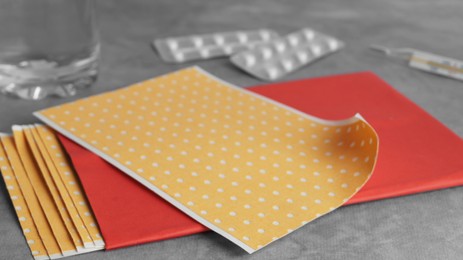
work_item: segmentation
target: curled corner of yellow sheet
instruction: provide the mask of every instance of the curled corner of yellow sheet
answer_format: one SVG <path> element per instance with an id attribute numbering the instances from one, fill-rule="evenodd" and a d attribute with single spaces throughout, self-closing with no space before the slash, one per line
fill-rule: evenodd
<path id="1" fill-rule="evenodd" d="M 317 191 L 311 195 L 319 194 L 313 200 L 312 206 L 306 206 L 311 203 L 307 201 L 299 208 L 305 211 L 312 211 L 312 216 L 306 217 L 294 228 L 288 228 L 286 223 L 286 232 L 282 229 L 279 236 L 273 236 L 270 240 L 266 239 L 264 243 L 251 245 L 242 242 L 251 240 L 248 235 L 244 235 L 241 240 L 234 242 L 238 244 L 244 243 L 240 246 L 249 253 L 253 253 L 276 241 L 280 238 L 291 233 L 297 229 L 339 208 L 357 193 L 368 181 L 371 177 L 377 162 L 380 140 L 375 130 L 366 120 L 361 114 L 358 113 L 351 118 L 337 121 L 323 121 L 327 126 L 322 127 L 322 131 L 332 131 L 327 128 L 335 127 L 330 139 L 326 134 L 323 141 L 329 148 L 324 150 L 324 157 L 331 157 L 331 161 L 326 161 L 326 165 L 312 171 L 313 178 L 301 178 L 300 180 L 308 185 L 306 191 L 302 191 L 300 195 L 310 197 L 310 192 Z M 292 220 L 296 218 L 295 214 L 291 212 L 286 215 L 285 221 Z M 282 221 L 272 221 L 272 226 L 282 226 Z M 263 228 L 259 228 L 256 233 L 264 233 L 267 231 Z M 323 161 L 317 158 L 312 160 L 318 165 Z M 276 206 L 272 206 L 273 210 L 280 211 L 282 207 Z M 322 147 L 317 145 L 310 148 L 317 151 Z M 320 179 L 324 176 L 325 183 L 314 180 Z M 293 199 L 287 199 L 285 202 L 294 203 Z M 313 133 L 310 138 L 319 138 L 314 135 Z M 236 232 L 234 228 L 227 231 Z M 257 213 L 261 218 L 264 214 Z M 321 190 L 325 190 L 323 195 Z"/>

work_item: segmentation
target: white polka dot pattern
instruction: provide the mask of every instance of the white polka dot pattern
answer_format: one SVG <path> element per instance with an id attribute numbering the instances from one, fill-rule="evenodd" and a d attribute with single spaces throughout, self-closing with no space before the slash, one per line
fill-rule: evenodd
<path id="1" fill-rule="evenodd" d="M 9 190 L 8 190 L 10 198 L 11 198 L 13 205 L 16 209 L 16 214 L 17 216 L 24 235 L 28 243 L 30 250 L 34 257 L 48 258 L 48 256 L 44 246 L 36 228 L 30 212 L 27 206 L 22 193 L 16 180 L 15 175 L 13 171 L 10 163 L 3 147 L 0 142 L 0 170 L 6 185 L 14 188 Z M 30 232 L 26 232 L 27 229 Z"/>
<path id="2" fill-rule="evenodd" d="M 52 199 L 51 203 L 55 203 L 57 209 L 66 230 L 69 235 L 72 242 L 73 246 L 78 247 L 83 247 L 83 244 L 77 232 L 77 230 L 74 224 L 71 220 L 71 217 L 69 213 L 69 209 L 66 207 L 65 202 L 63 198 L 59 192 L 56 184 L 57 182 L 52 178 L 50 170 L 46 164 L 46 162 L 41 153 L 37 142 L 36 142 L 33 130 L 36 130 L 31 127 L 28 127 L 23 130 L 30 149 L 37 165 L 39 167 L 41 174 L 50 194 Z"/>
<path id="3" fill-rule="evenodd" d="M 11 179 L 16 179 L 18 185 L 16 190 L 21 192 L 21 194 L 16 194 L 10 198 L 14 201 L 24 198 L 25 203 L 20 205 L 15 205 L 15 209 L 17 213 L 22 213 L 26 211 L 30 211 L 30 216 L 31 224 L 23 227 L 23 233 L 25 234 L 26 240 L 42 241 L 44 249 L 36 249 L 29 245 L 34 256 L 38 255 L 42 256 L 57 255 L 61 255 L 61 250 L 49 226 L 40 223 L 47 223 L 47 219 L 41 208 L 37 198 L 34 193 L 33 187 L 29 181 L 24 168 L 22 164 L 13 139 L 11 136 L 2 136 L 1 139 L 3 148 L 11 167 L 11 172 L 15 176 Z M 28 237 L 36 233 L 38 237 L 32 238 Z M 40 244 L 34 242 L 34 246 Z M 2 168 L 2 175 L 4 170 L 7 170 Z"/>
<path id="4" fill-rule="evenodd" d="M 63 197 L 65 197 L 65 191 L 69 196 L 68 209 L 71 213 L 75 214 L 75 218 L 73 218 L 82 240 L 87 247 L 92 247 L 94 245 L 99 247 L 104 246 L 104 241 L 101 239 L 99 227 L 94 224 L 96 220 L 92 214 L 88 214 L 91 210 L 88 205 L 86 198 L 80 195 L 83 189 L 80 185 L 77 175 L 68 160 L 66 156 L 64 156 L 65 152 L 62 148 L 53 130 L 50 129 L 44 126 L 34 126 L 38 134 L 38 138 L 43 141 L 43 145 L 44 153 L 48 152 L 50 156 L 49 168 L 56 168 L 56 174 L 54 177 L 58 183 L 60 180 L 64 187 L 62 187 Z"/>
<path id="5" fill-rule="evenodd" d="M 223 235 L 249 252 L 257 250 L 322 215 L 340 206 L 362 186 L 370 176 L 376 160 L 378 141 L 374 130 L 358 116 L 342 122 L 324 121 L 301 113 L 275 102 L 229 85 L 208 75 L 197 68 L 190 68 L 115 91 L 80 100 L 38 112 L 37 116 L 67 136 L 97 153 L 202 223 Z"/>
<path id="6" fill-rule="evenodd" d="M 74 255 L 103 249 L 104 244 L 101 237 L 97 236 L 94 242 L 87 231 L 84 238 L 80 231 L 86 228 L 79 219 L 88 220 L 90 228 L 98 230 L 92 214 L 87 211 L 82 217 L 77 214 L 69 197 L 63 196 L 65 190 L 54 167 L 36 128 L 32 126 L 13 126 L 14 139 L 12 136 L 1 135 L 0 168 L 5 180 L 8 180 L 7 186 L 25 236 L 34 258 L 39 259 L 46 259 Z M 59 142 L 52 150 L 57 157 L 63 158 L 60 162 L 63 166 L 67 164 L 63 151 L 59 150 Z M 82 191 L 77 183 L 73 183 L 74 189 L 78 192 Z"/>
<path id="7" fill-rule="evenodd" d="M 58 206 L 54 202 L 51 193 L 48 188 L 45 180 L 37 163 L 34 159 L 33 148 L 29 146 L 28 142 L 26 138 L 26 133 L 19 127 L 14 127 L 13 130 L 14 142 L 21 161 L 24 167 L 28 180 L 31 184 L 34 193 L 38 200 L 38 204 L 42 209 L 47 219 L 48 223 L 53 223 L 50 228 L 57 242 L 61 252 L 75 252 L 76 248 L 63 220 L 59 212 Z M 33 196 L 26 192 L 25 196 Z"/>

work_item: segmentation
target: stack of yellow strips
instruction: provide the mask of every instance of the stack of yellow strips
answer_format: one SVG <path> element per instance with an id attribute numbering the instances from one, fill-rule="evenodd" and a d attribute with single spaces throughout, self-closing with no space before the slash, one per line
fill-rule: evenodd
<path id="1" fill-rule="evenodd" d="M 53 132 L 44 126 L 38 125 L 34 126 L 13 126 L 13 136 L 1 134 L 0 157 L 0 163 L 1 171 L 26 240 L 35 259 L 53 259 L 104 249 L 104 244 L 94 217 L 87 203 L 82 189 L 75 174 L 70 166 L 60 145 Z"/>

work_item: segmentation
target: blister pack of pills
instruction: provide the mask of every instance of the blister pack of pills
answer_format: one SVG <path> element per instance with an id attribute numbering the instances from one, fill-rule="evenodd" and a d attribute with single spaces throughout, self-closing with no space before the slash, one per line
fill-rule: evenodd
<path id="1" fill-rule="evenodd" d="M 296 70 L 322 57 L 341 49 L 345 45 L 341 41 L 333 37 L 325 35 L 310 29 L 306 28 L 290 34 L 282 38 L 277 39 L 270 42 L 260 44 L 254 48 L 236 54 L 231 57 L 232 63 L 247 72 L 261 79 L 271 81 L 275 80 Z"/>
<path id="2" fill-rule="evenodd" d="M 260 30 L 248 31 L 239 31 L 218 33 L 201 35 L 196 35 L 180 37 L 154 40 L 153 44 L 164 61 L 175 63 L 180 63 L 192 60 L 207 59 L 224 56 L 228 56 L 247 49 L 252 46 L 277 39 L 279 37 L 277 33 L 271 30 L 265 29 Z"/>

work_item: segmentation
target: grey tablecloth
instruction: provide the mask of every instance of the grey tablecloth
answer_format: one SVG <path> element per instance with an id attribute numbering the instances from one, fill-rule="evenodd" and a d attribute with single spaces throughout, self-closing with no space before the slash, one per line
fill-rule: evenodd
<path id="1" fill-rule="evenodd" d="M 30 112 L 43 108 L 120 87 L 194 64 L 199 65 L 220 77 L 239 86 L 249 86 L 262 83 L 235 69 L 225 58 L 178 65 L 165 64 L 151 49 L 150 42 L 154 37 L 161 37 L 243 29 L 272 28 L 283 34 L 308 26 L 320 31 L 337 36 L 346 42 L 346 49 L 288 76 L 286 80 L 365 70 L 372 70 L 445 124 L 459 135 L 463 137 L 463 83 L 407 68 L 403 62 L 389 59 L 368 50 L 370 44 L 381 44 L 393 47 L 412 47 L 462 59 L 463 33 L 463 2 L 459 0 L 423 1 L 401 0 L 333 0 L 321 1 L 299 0 L 242 0 L 226 1 L 222 0 L 160 1 L 140 0 L 124 1 L 106 0 L 97 2 L 103 50 L 100 77 L 95 87 L 81 91 L 76 97 L 67 99 L 49 99 L 37 102 L 23 101 L 0 96 L 0 131 L 9 131 L 10 125 L 37 122 Z M 212 232 L 106 252 L 100 252 L 77 256 L 72 259 L 361 259 L 463 259 L 463 187 L 352 206 L 344 207 L 308 225 L 253 255 L 249 255 L 227 240 Z M 0 259 L 32 259 L 29 252 L 2 180 L 0 183 Z"/>

